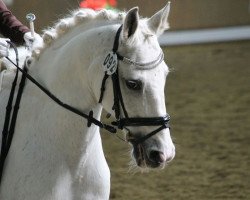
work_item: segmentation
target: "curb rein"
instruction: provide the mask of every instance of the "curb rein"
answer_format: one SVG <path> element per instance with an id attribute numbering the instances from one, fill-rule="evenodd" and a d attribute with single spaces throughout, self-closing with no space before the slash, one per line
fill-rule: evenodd
<path id="1" fill-rule="evenodd" d="M 105 90 L 105 84 L 107 79 L 111 77 L 113 85 L 114 101 L 113 109 L 115 113 L 116 121 L 112 122 L 112 126 L 101 122 L 93 117 L 93 113 L 92 109 L 87 115 L 78 109 L 69 105 L 64 103 L 39 83 L 31 76 L 28 73 L 27 63 L 26 60 L 24 65 L 24 69 L 20 68 L 18 62 L 18 52 L 16 47 L 13 43 L 9 42 L 13 48 L 15 52 L 16 56 L 16 63 L 15 63 L 7 57 L 6 57 L 17 69 L 15 77 L 13 81 L 9 98 L 8 103 L 6 108 L 6 112 L 3 131 L 2 132 L 2 142 L 0 160 L 0 184 L 1 180 L 3 171 L 4 163 L 11 145 L 11 143 L 14 133 L 15 127 L 19 106 L 21 100 L 22 94 L 25 84 L 26 78 L 28 79 L 45 93 L 45 94 L 62 107 L 86 119 L 87 121 L 87 126 L 90 127 L 92 123 L 104 129 L 113 134 L 117 134 L 117 129 L 123 129 L 127 126 L 160 126 L 160 127 L 144 136 L 137 139 L 133 138 L 127 140 L 127 142 L 130 142 L 136 145 L 143 142 L 157 133 L 166 128 L 170 128 L 169 123 L 170 117 L 167 113 L 164 117 L 154 117 L 146 118 L 142 117 L 134 118 L 129 117 L 124 104 L 120 87 L 119 79 L 119 75 L 118 71 L 119 61 L 121 61 L 131 65 L 140 66 L 149 66 L 156 67 L 163 61 L 164 57 L 163 53 L 161 52 L 158 58 L 152 62 L 146 63 L 139 63 L 120 55 L 117 51 L 119 46 L 119 39 L 122 28 L 122 24 L 116 33 L 112 51 L 107 55 L 104 61 L 103 66 L 105 73 L 102 83 L 100 91 L 100 97 L 98 103 L 102 103 L 103 98 Z M 13 112 L 11 117 L 12 105 L 14 97 L 15 89 L 18 77 L 18 71 L 22 71 L 22 77 L 20 82 L 15 104 Z M 121 115 L 121 111 L 121 107 L 125 117 L 123 118 Z"/>

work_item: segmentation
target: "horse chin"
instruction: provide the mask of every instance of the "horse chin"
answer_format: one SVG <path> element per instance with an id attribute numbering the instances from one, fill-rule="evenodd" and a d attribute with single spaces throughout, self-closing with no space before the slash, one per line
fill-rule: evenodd
<path id="1" fill-rule="evenodd" d="M 149 159 L 144 146 L 141 144 L 137 144 L 139 145 L 133 145 L 132 157 L 133 157 L 134 162 L 139 169 L 140 167 L 140 171 L 145 172 L 145 171 L 149 171 L 151 169 L 163 169 L 165 167 L 165 163 L 162 163 L 154 162 Z"/>

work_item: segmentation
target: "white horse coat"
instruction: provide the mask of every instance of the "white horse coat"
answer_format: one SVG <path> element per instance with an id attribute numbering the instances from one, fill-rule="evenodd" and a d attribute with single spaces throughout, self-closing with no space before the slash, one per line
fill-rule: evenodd
<path id="1" fill-rule="evenodd" d="M 86 120 L 64 109 L 55 103 L 31 82 L 27 80 L 20 107 L 15 132 L 12 143 L 5 165 L 2 182 L 0 186 L 0 199 L 7 200 L 51 200 L 108 199 L 110 190 L 110 172 L 104 156 L 100 136 L 99 127 L 93 125 L 88 129 Z M 123 29 L 121 34 L 119 52 L 128 57 L 139 61 L 148 62 L 156 58 L 161 50 L 157 41 L 157 36 L 167 28 L 167 19 L 169 11 L 169 4 L 149 19 L 139 20 L 137 8 L 131 10 L 126 14 L 118 14 L 112 11 L 102 11 L 96 12 L 89 10 L 79 10 L 70 17 L 62 20 L 53 29 L 46 31 L 43 37 L 45 45 L 35 50 L 33 54 L 33 62 L 29 70 L 29 74 L 64 102 L 81 110 L 86 113 L 93 109 L 95 119 L 100 119 L 102 107 L 98 102 L 103 74 L 102 64 L 108 51 L 112 50 L 115 35 L 118 28 L 123 22 Z M 141 94 L 134 94 L 121 83 L 125 103 L 129 113 L 136 116 L 161 116 L 166 113 L 164 93 L 165 78 L 168 71 L 166 64 L 163 62 L 154 69 L 146 70 L 135 70 L 125 64 L 120 64 L 121 80 L 129 78 L 143 80 L 145 87 Z M 175 152 L 168 128 L 148 140 L 143 144 L 145 158 L 149 150 L 161 151 L 165 161 L 170 161 L 174 156 Z M 3 78 L 3 83 L 0 95 L 0 127 L 3 127 L 5 109 L 13 76 L 13 73 L 6 71 Z M 112 114 L 113 94 L 110 80 L 108 80 L 103 102 L 103 107 Z M 149 132 L 150 127 L 133 127 L 132 132 Z M 128 96 L 132 93 L 132 100 L 141 98 L 141 102 L 130 102 Z"/>

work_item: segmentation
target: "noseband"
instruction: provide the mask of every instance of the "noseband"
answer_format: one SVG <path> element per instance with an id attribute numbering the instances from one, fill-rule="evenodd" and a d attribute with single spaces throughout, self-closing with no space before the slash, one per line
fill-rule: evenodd
<path id="1" fill-rule="evenodd" d="M 170 128 L 169 123 L 170 118 L 169 113 L 162 117 L 129 117 L 127 110 L 126 110 L 121 91 L 119 79 L 119 61 L 124 62 L 131 65 L 142 67 L 148 67 L 153 68 L 157 66 L 162 62 L 164 58 L 164 54 L 161 52 L 157 59 L 147 63 L 141 63 L 133 61 L 132 60 L 121 55 L 117 52 L 119 47 L 119 39 L 122 28 L 121 25 L 116 34 L 113 46 L 112 52 L 108 54 L 104 61 L 103 65 L 105 70 L 105 74 L 102 82 L 100 98 L 99 99 L 99 103 L 103 102 L 102 101 L 105 89 L 105 84 L 108 77 L 111 76 L 113 86 L 114 100 L 113 111 L 114 109 L 116 121 L 111 124 L 117 126 L 120 130 L 126 127 L 135 126 L 159 126 L 158 128 L 142 137 L 136 138 L 132 136 L 128 141 L 134 144 L 138 144 L 143 142 L 157 133 L 166 128 Z M 109 67 L 106 66 L 107 60 L 111 60 Z M 121 110 L 123 113 L 124 117 L 122 117 Z"/>

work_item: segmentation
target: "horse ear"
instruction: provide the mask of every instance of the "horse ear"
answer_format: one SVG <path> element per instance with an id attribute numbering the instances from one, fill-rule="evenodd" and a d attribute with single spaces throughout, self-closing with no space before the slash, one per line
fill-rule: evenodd
<path id="1" fill-rule="evenodd" d="M 170 2 L 168 2 L 166 6 L 162 9 L 153 15 L 147 22 L 150 29 L 158 36 L 162 34 L 165 30 L 169 28 L 168 19 L 169 14 L 170 10 Z"/>
<path id="2" fill-rule="evenodd" d="M 138 27 L 139 20 L 138 7 L 135 7 L 128 11 L 128 12 L 123 23 L 122 34 L 122 38 L 125 40 L 132 38 L 132 37 L 135 33 Z"/>

